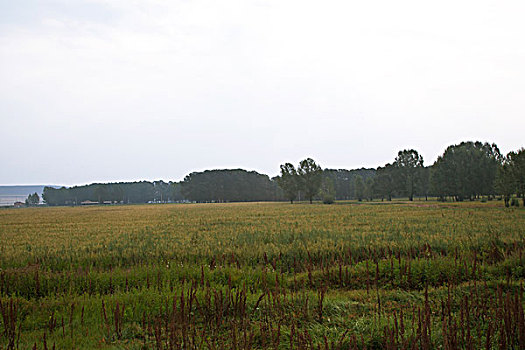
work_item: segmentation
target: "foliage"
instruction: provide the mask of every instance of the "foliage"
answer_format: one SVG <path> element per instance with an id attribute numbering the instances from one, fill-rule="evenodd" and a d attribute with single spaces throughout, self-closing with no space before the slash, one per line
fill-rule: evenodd
<path id="1" fill-rule="evenodd" d="M 244 201 L 261 201 L 276 200 L 279 195 L 277 184 L 270 180 L 268 176 L 260 174 L 254 171 L 249 172 L 242 169 L 238 169 L 230 170 L 227 169 L 223 170 L 209 170 L 202 172 L 194 172 L 186 176 L 182 184 L 181 190 L 185 198 L 191 201 L 202 202 L 221 202 Z"/>
<path id="2" fill-rule="evenodd" d="M 366 181 L 370 178 L 374 178 L 376 175 L 376 169 L 371 169 L 362 168 L 360 169 L 347 170 L 345 169 L 323 169 L 323 177 L 328 178 L 332 181 L 334 185 L 335 195 L 335 199 L 340 200 L 350 200 L 355 199 L 355 188 L 354 190 L 355 177 L 359 175 Z"/>
<path id="3" fill-rule="evenodd" d="M 407 194 L 410 201 L 413 201 L 414 194 L 416 191 L 416 185 L 419 181 L 420 175 L 423 168 L 423 157 L 415 150 L 411 149 L 407 150 L 399 151 L 397 156 L 393 164 L 393 167 L 399 175 L 401 188 L 402 192 Z"/>
<path id="4" fill-rule="evenodd" d="M 432 182 L 435 193 L 441 197 L 452 196 L 459 201 L 466 199 L 471 199 L 483 194 L 491 195 L 495 194 L 495 190 L 494 183 L 497 171 L 502 158 L 498 148 L 495 144 L 491 144 L 478 142 L 463 142 L 457 145 L 450 146 L 445 150 L 444 154 L 437 159 L 433 166 Z"/>
<path id="5" fill-rule="evenodd" d="M 322 181 L 322 170 L 320 166 L 311 158 L 308 158 L 301 161 L 298 168 L 297 172 L 301 189 L 303 190 L 306 197 L 312 203 L 314 197 L 318 194 Z"/>
<path id="6" fill-rule="evenodd" d="M 365 195 L 365 184 L 362 177 L 358 175 L 359 176 L 356 176 L 354 182 L 355 180 L 354 187 L 355 193 L 355 197 L 358 201 L 362 201 Z"/>
<path id="7" fill-rule="evenodd" d="M 509 207 L 509 204 L 512 194 L 515 193 L 516 187 L 512 166 L 512 162 L 511 164 L 508 157 L 498 169 L 497 174 L 495 181 L 495 185 L 498 192 L 503 195 L 505 207 Z"/>
<path id="8" fill-rule="evenodd" d="M 374 179 L 370 178 L 367 178 L 364 184 L 365 188 L 364 195 L 369 201 L 372 201 L 374 197 Z"/>
<path id="9" fill-rule="evenodd" d="M 374 195 L 382 199 L 386 198 L 387 200 L 391 201 L 395 193 L 396 183 L 397 181 L 395 172 L 392 164 L 386 164 L 385 167 L 378 167 L 376 175 L 374 179 L 373 190 Z"/>
<path id="10" fill-rule="evenodd" d="M 286 199 L 293 203 L 301 194 L 311 201 L 315 198 L 323 199 L 324 193 L 319 197 L 319 190 L 324 178 L 329 178 L 333 184 L 335 200 L 370 199 L 378 198 L 390 200 L 404 197 L 412 201 L 414 196 L 425 197 L 426 201 L 431 196 L 437 196 L 443 201 L 451 197 L 456 200 L 475 199 L 484 196 L 490 201 L 498 194 L 507 198 L 514 193 L 525 202 L 525 149 L 509 153 L 506 157 L 502 157 L 497 146 L 493 144 L 477 142 L 463 142 L 457 145 L 450 145 L 431 167 L 424 167 L 422 156 L 415 150 L 410 149 L 399 151 L 394 161 L 376 169 L 327 169 L 323 170 L 310 158 L 303 160 L 297 169 L 290 163 L 281 164 L 280 175 L 272 179 L 265 175 L 240 169 L 226 170 L 209 170 L 202 172 L 194 172 L 186 176 L 184 181 L 176 183 L 163 181 L 124 183 L 94 184 L 82 186 L 56 188 L 46 187 L 42 198 L 48 205 L 77 205 L 83 202 L 111 203 L 182 202 L 188 201 L 205 202 L 268 201 L 278 201 Z M 361 176 L 364 184 L 362 188 L 355 188 L 356 183 L 361 186 L 357 176 Z M 508 170 L 498 170 L 504 162 L 508 162 Z M 499 172 L 499 179 L 495 180 Z"/>
<path id="11" fill-rule="evenodd" d="M 371 198 L 375 196 L 383 199 L 386 198 L 390 201 L 394 196 L 399 197 L 408 197 L 409 201 L 413 201 L 415 194 L 428 196 L 430 191 L 429 186 L 429 182 L 428 169 L 424 167 L 422 156 L 416 150 L 410 149 L 408 150 L 399 151 L 393 163 L 386 164 L 384 167 L 378 167 L 377 171 L 377 175 L 374 179 L 374 182 L 369 184 L 368 195 Z"/>
<path id="12" fill-rule="evenodd" d="M 522 198 L 524 207 L 525 205 L 525 148 L 522 148 L 516 152 L 510 152 L 506 158 L 508 162 L 510 169 L 510 181 L 514 182 L 516 192 L 518 196 Z"/>
<path id="13" fill-rule="evenodd" d="M 293 204 L 293 202 L 296 198 L 299 191 L 300 187 L 299 179 L 297 171 L 291 163 L 286 163 L 279 166 L 281 171 L 280 176 L 276 178 L 278 184 L 283 191 L 286 198 Z"/>
<path id="14" fill-rule="evenodd" d="M 27 199 L 25 200 L 25 204 L 28 206 L 32 206 L 37 205 L 40 203 L 40 199 L 39 195 L 35 192 L 35 193 L 28 195 Z"/>
<path id="15" fill-rule="evenodd" d="M 324 177 L 320 191 L 321 197 L 324 204 L 333 204 L 335 201 L 335 190 L 333 181 L 328 177 Z"/>
<path id="16" fill-rule="evenodd" d="M 431 183 L 430 179 L 431 175 L 431 168 L 429 167 L 421 167 L 418 172 L 416 180 L 416 188 L 418 189 L 418 193 L 423 196 L 425 196 L 426 200 L 428 200 L 428 197 L 431 193 Z"/>
<path id="17" fill-rule="evenodd" d="M 86 201 L 102 203 L 106 202 L 117 203 L 145 203 L 156 200 L 154 198 L 165 198 L 167 202 L 170 197 L 170 187 L 162 181 L 150 182 L 142 181 L 140 182 L 127 182 L 104 184 L 96 183 L 83 186 L 75 186 L 70 188 L 64 187 L 58 188 L 48 187 L 44 187 L 43 196 L 44 201 L 49 205 L 78 205 Z M 157 191 L 154 190 L 157 185 Z M 160 188 L 163 188 L 162 193 Z"/>

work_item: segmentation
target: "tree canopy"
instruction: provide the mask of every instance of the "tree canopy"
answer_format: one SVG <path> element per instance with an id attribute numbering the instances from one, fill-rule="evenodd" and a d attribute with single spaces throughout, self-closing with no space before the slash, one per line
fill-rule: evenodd
<path id="1" fill-rule="evenodd" d="M 248 171 L 241 169 L 234 169 L 232 170 L 224 169 L 222 170 L 209 170 L 202 172 L 194 172 L 186 176 L 184 180 L 181 184 L 181 190 L 184 197 L 190 201 L 205 202 L 255 201 L 266 201 L 279 199 L 280 194 L 275 183 L 271 181 L 267 175 L 263 175 L 253 171 Z"/>
<path id="2" fill-rule="evenodd" d="M 502 163 L 498 170 L 496 178 L 496 188 L 500 194 L 504 196 L 505 205 L 509 206 L 510 199 L 512 194 L 516 193 L 518 197 L 521 197 L 523 201 L 523 205 L 525 206 L 525 149 L 523 148 L 515 152 L 509 152 L 506 157 L 503 158 Z"/>
<path id="3" fill-rule="evenodd" d="M 312 203 L 314 198 L 318 193 L 320 189 L 322 181 L 322 170 L 320 166 L 311 158 L 307 158 L 299 163 L 298 174 L 301 187 L 305 194 L 305 197 Z"/>
<path id="4" fill-rule="evenodd" d="M 501 163 L 502 158 L 499 150 L 495 144 L 476 142 L 463 142 L 459 144 L 450 146 L 445 150 L 444 154 L 437 159 L 433 166 L 432 179 L 433 188 L 435 193 L 442 198 L 448 196 L 452 196 L 457 200 L 471 199 L 481 194 L 491 195 L 495 194 L 495 190 L 494 183 L 497 171 Z"/>
<path id="5" fill-rule="evenodd" d="M 495 144 L 469 141 L 449 146 L 431 167 L 425 167 L 422 156 L 415 149 L 406 149 L 398 152 L 393 162 L 376 169 L 323 169 L 311 158 L 303 159 L 296 168 L 290 163 L 280 164 L 280 175 L 270 179 L 267 175 L 241 169 L 209 170 L 189 173 L 182 182 L 147 181 L 111 183 L 94 183 L 89 185 L 57 188 L 45 186 L 42 198 L 49 205 L 65 205 L 123 203 L 135 203 L 185 201 L 208 202 L 257 201 L 289 200 L 292 204 L 297 198 L 310 200 L 320 199 L 327 203 L 337 200 L 372 200 L 376 198 L 391 200 L 395 197 L 403 197 L 413 200 L 415 196 L 437 196 L 442 200 L 449 198 L 456 200 L 472 199 L 484 195 L 490 199 L 502 194 L 508 205 L 511 196 L 517 195 L 525 201 L 525 149 L 509 152 L 504 158 Z M 36 193 L 29 196 L 25 202 L 29 205 L 40 202 Z"/>
<path id="6" fill-rule="evenodd" d="M 371 178 L 372 180 L 376 175 L 376 170 L 368 168 L 363 168 L 359 169 L 355 169 L 351 170 L 343 169 L 323 169 L 323 177 L 330 179 L 333 183 L 335 193 L 334 195 L 336 200 L 348 200 L 355 199 L 355 177 L 360 176 L 366 181 Z"/>
<path id="7" fill-rule="evenodd" d="M 412 149 L 399 151 L 397 156 L 393 164 L 394 169 L 396 170 L 400 179 L 399 186 L 400 184 L 400 192 L 405 193 L 408 197 L 410 201 L 413 201 L 414 193 L 416 190 L 416 185 L 418 184 L 419 176 L 423 167 L 423 159 L 416 150 Z"/>
<path id="8" fill-rule="evenodd" d="M 75 186 L 70 188 L 64 187 L 59 188 L 49 187 L 45 187 L 43 193 L 43 199 L 49 205 L 79 205 L 86 201 L 102 203 L 146 203 L 155 200 L 154 186 L 154 182 L 140 181 L 142 182 L 127 182 L 104 184 L 98 183 L 81 186 Z"/>
<path id="9" fill-rule="evenodd" d="M 287 163 L 280 165 L 280 175 L 276 179 L 280 187 L 283 191 L 286 198 L 293 204 L 293 201 L 296 199 L 300 186 L 298 175 L 296 170 L 291 163 Z"/>
<path id="10" fill-rule="evenodd" d="M 25 203 L 27 206 L 31 206 L 38 205 L 40 201 L 40 199 L 39 195 L 35 192 L 35 193 L 28 195 L 27 200 L 26 198 Z"/>

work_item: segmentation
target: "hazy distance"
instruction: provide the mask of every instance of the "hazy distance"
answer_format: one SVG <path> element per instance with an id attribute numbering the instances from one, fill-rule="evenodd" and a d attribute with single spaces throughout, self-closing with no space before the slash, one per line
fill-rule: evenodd
<path id="1" fill-rule="evenodd" d="M 61 184 L 66 185 L 129 180 L 181 180 L 188 172 L 219 168 L 244 168 L 273 176 L 279 172 L 279 164 L 312 157 L 324 168 L 345 168 L 376 167 L 392 161 L 399 150 L 412 147 L 420 152 L 428 166 L 451 144 L 472 140 L 495 142 L 504 154 L 523 146 L 525 87 L 524 3 L 519 1 L 442 1 L 431 5 L 420 1 L 329 2 L 299 1 L 132 1 L 122 0 L 48 1 L 0 1 L 0 141 L 0 184 Z"/>

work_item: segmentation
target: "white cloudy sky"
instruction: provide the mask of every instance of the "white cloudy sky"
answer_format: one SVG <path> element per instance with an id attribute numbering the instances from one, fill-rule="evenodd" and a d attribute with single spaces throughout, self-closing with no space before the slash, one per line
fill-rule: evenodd
<path id="1" fill-rule="evenodd" d="M 193 170 L 240 167 L 276 176 L 280 164 L 287 161 L 295 163 L 308 156 L 329 168 L 377 167 L 393 160 L 398 150 L 412 147 L 419 151 L 429 165 L 451 144 L 466 140 L 494 141 L 504 153 L 524 146 L 525 114 L 525 3 L 521 1 L 380 1 L 194 0 L 82 0 L 0 0 L 0 184 L 78 184 L 100 181 L 147 179 L 179 180 Z"/>

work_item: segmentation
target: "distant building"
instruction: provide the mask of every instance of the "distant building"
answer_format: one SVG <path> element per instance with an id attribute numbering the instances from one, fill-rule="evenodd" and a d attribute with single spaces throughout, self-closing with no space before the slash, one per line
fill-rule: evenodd
<path id="1" fill-rule="evenodd" d="M 79 204 L 84 205 L 96 205 L 100 203 L 96 201 L 86 200 L 87 201 L 83 201 Z"/>
<path id="2" fill-rule="evenodd" d="M 25 203 L 17 201 L 17 203 L 16 201 L 13 205 L 14 208 L 18 208 L 25 207 Z"/>

